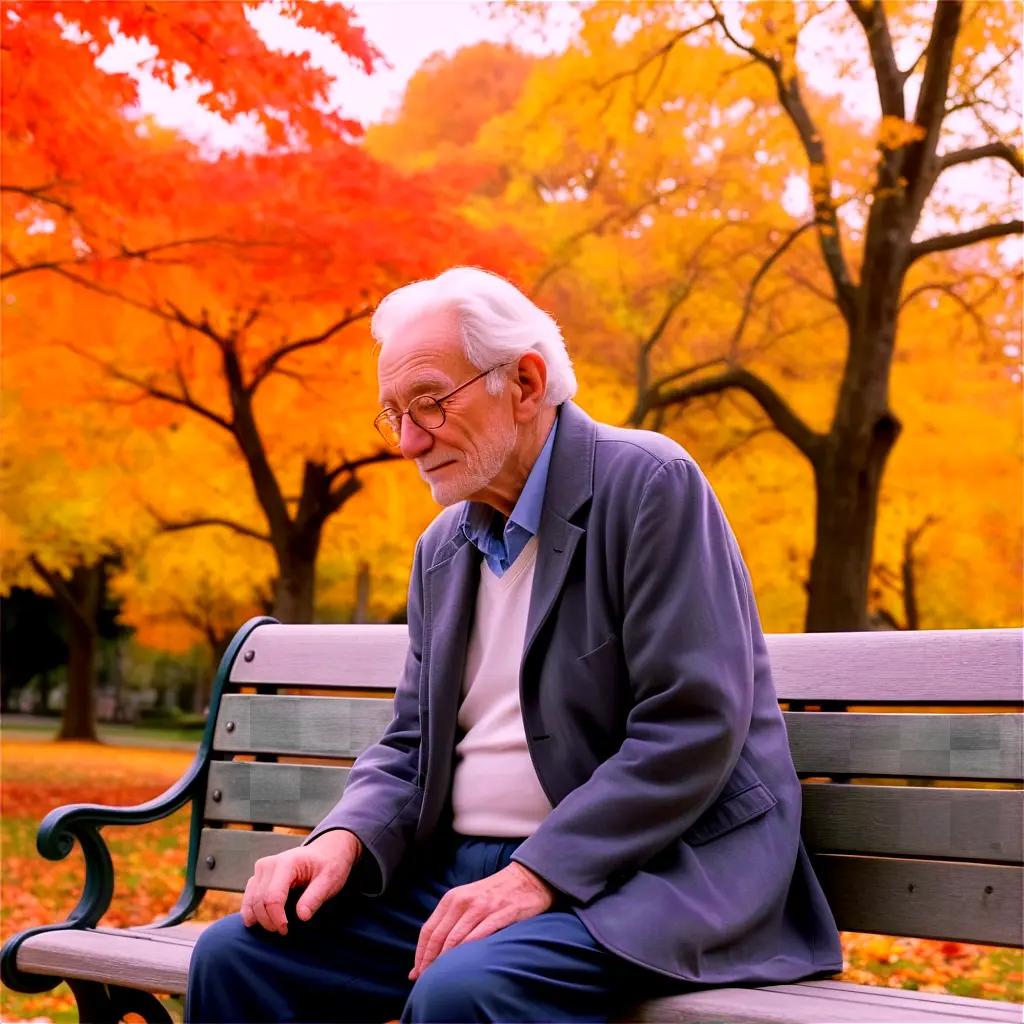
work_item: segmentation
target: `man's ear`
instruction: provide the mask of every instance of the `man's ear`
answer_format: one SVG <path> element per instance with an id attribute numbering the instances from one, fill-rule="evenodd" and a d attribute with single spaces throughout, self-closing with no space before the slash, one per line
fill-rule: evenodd
<path id="1" fill-rule="evenodd" d="M 514 385 L 517 391 L 517 399 L 515 405 L 515 417 L 518 422 L 528 422 L 536 417 L 544 407 L 544 400 L 547 382 L 547 367 L 543 358 L 538 352 L 530 351 L 521 356 L 518 363 Z"/>

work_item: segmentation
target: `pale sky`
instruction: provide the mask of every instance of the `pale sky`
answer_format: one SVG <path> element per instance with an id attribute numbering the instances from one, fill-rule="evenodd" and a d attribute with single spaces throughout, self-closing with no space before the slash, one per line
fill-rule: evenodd
<path id="1" fill-rule="evenodd" d="M 335 45 L 311 30 L 298 28 L 267 3 L 247 16 L 272 47 L 284 51 L 310 50 L 312 63 L 327 70 L 337 80 L 330 97 L 342 115 L 367 123 L 378 121 L 399 105 L 407 80 L 426 58 L 439 51 L 449 54 L 466 45 L 482 40 L 509 41 L 530 52 L 547 52 L 565 45 L 576 17 L 570 4 L 559 5 L 547 38 L 517 30 L 500 9 L 505 5 L 467 0 L 365 0 L 352 4 L 371 42 L 383 53 L 390 66 L 368 76 L 354 66 Z M 251 123 L 229 124 L 200 106 L 194 99 L 202 87 L 172 89 L 148 75 L 139 65 L 154 52 L 151 47 L 123 39 L 100 57 L 99 65 L 107 71 L 127 71 L 138 80 L 141 111 L 216 150 L 259 145 L 260 131 Z"/>

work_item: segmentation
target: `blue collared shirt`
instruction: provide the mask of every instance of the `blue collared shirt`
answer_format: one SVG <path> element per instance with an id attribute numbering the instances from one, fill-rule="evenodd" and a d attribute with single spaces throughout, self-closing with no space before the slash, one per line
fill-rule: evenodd
<path id="1" fill-rule="evenodd" d="M 531 470 L 521 493 L 508 519 L 486 504 L 475 502 L 466 502 L 459 524 L 466 536 L 481 552 L 491 570 L 499 577 L 511 567 L 530 539 L 538 532 L 546 487 L 549 467 L 557 426 L 557 418 Z"/>

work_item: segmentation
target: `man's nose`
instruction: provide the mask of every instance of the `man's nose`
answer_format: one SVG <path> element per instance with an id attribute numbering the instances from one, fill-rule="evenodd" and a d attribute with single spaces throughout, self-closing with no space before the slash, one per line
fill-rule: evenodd
<path id="1" fill-rule="evenodd" d="M 432 434 L 414 422 L 411 416 L 407 415 L 402 417 L 400 432 L 400 449 L 403 456 L 408 459 L 414 459 L 426 453 L 432 447 L 434 439 Z"/>

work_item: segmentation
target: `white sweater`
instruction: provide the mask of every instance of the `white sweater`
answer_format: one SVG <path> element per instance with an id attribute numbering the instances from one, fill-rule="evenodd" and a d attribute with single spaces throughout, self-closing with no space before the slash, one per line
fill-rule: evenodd
<path id="1" fill-rule="evenodd" d="M 519 678 L 537 550 L 536 536 L 529 541 L 508 571 L 498 578 L 483 560 L 475 614 L 467 651 L 458 724 L 463 738 L 456 744 L 452 795 L 454 832 L 466 835 L 524 838 L 532 833 L 552 808 L 541 787 L 528 751 L 519 696 Z"/>

